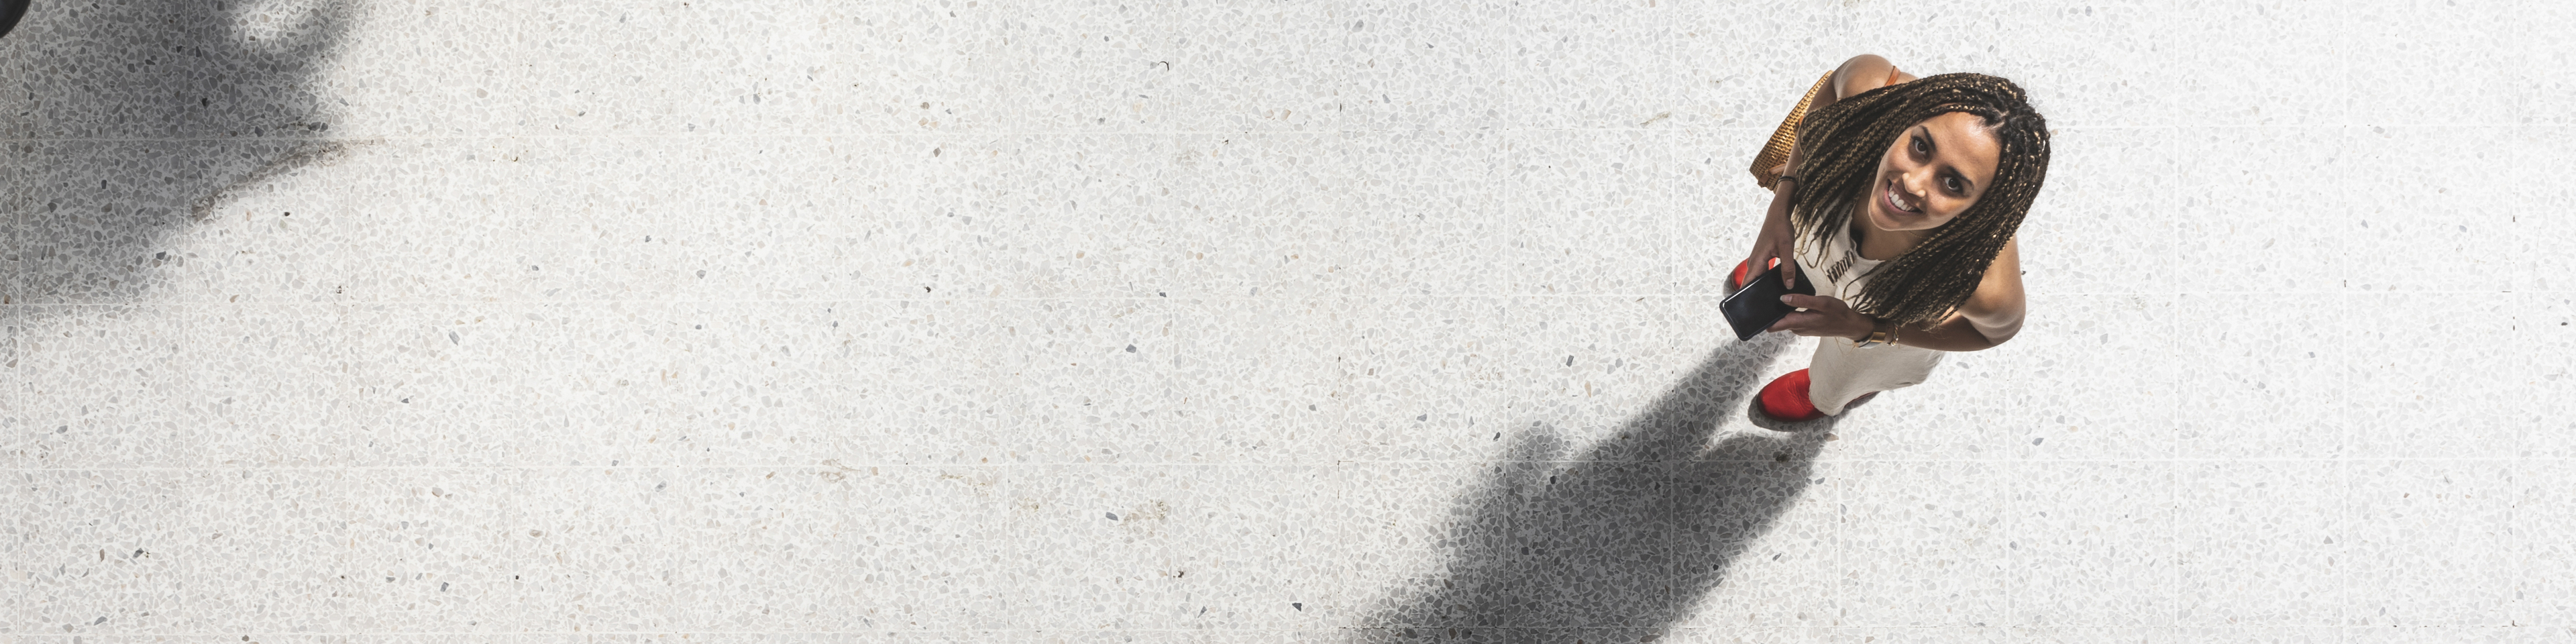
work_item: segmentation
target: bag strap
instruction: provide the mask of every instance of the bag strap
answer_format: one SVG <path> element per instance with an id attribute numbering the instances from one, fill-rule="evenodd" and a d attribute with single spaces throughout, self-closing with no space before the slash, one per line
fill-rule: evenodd
<path id="1" fill-rule="evenodd" d="M 1773 188 L 1778 178 L 1785 170 L 1784 165 L 1791 150 L 1795 146 L 1798 130 L 1815 96 L 1827 86 L 1834 73 L 1829 71 L 1815 82 L 1781 123 L 1758 154 L 1749 169 L 1760 187 L 1767 189 Z"/>

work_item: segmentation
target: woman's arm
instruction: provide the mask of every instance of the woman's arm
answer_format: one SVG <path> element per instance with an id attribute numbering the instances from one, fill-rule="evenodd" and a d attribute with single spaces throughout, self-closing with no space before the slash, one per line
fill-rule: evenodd
<path id="1" fill-rule="evenodd" d="M 1936 323 L 1911 325 L 1895 330 L 1897 344 L 1935 350 L 1964 352 L 1993 348 L 2011 339 L 2021 327 L 2026 301 L 2019 275 L 2016 240 L 2009 240 L 1989 266 L 1978 287 L 1953 314 Z M 1862 340 L 1875 332 L 1880 322 L 1856 311 L 1837 298 L 1793 294 L 1782 297 L 1785 303 L 1808 310 L 1789 314 L 1769 329 L 1773 331 L 1789 331 L 1808 336 L 1833 336 Z"/>
<path id="2" fill-rule="evenodd" d="M 2013 338 L 2021 327 L 2026 311 L 2026 300 L 2018 266 L 2016 239 L 2007 241 L 1981 279 L 1980 285 L 1956 311 L 1936 324 L 1908 327 L 1897 332 L 1898 344 L 1945 351 L 1976 351 L 1997 346 Z"/>

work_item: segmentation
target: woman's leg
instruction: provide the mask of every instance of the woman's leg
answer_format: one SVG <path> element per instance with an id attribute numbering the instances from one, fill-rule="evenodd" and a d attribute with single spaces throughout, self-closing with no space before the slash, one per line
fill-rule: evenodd
<path id="1" fill-rule="evenodd" d="M 1840 415 L 1850 401 L 1868 393 L 1911 386 L 1922 383 L 1940 362 L 1943 352 L 1906 346 L 1858 347 L 1849 338 L 1818 338 L 1818 346 L 1809 366 L 1809 399 L 1819 411 L 1829 415 Z"/>

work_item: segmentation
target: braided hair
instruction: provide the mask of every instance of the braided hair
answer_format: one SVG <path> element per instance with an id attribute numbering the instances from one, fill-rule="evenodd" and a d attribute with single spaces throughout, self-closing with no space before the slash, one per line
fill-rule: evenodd
<path id="1" fill-rule="evenodd" d="M 1905 130 L 1922 121 L 1945 113 L 1964 112 L 1981 117 L 2000 145 L 1997 167 L 1989 188 L 1967 210 L 1935 230 L 1918 246 L 1875 268 L 1875 277 L 1848 304 L 1865 313 L 1901 326 L 1942 319 L 1968 299 L 2004 245 L 2012 238 L 2045 179 L 2050 156 L 2049 131 L 2042 116 L 2027 104 L 2023 90 L 2004 78 L 1972 73 L 1951 73 L 1885 86 L 1842 99 L 1808 115 L 1800 127 L 1801 163 L 1790 173 L 1804 180 L 1793 182 L 1791 221 L 1804 237 L 1820 246 L 1829 242 L 1839 228 L 1849 226 L 1852 213 L 1873 186 L 1880 157 Z"/>

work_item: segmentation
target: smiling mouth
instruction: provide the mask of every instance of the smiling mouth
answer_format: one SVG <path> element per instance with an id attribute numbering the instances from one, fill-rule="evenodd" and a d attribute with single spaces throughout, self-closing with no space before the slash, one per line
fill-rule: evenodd
<path id="1" fill-rule="evenodd" d="M 1912 207 L 1899 196 L 1902 192 L 1894 181 L 1890 181 L 1885 188 L 1886 197 L 1885 203 L 1892 211 L 1910 214 L 1921 214 L 1919 207 Z"/>

